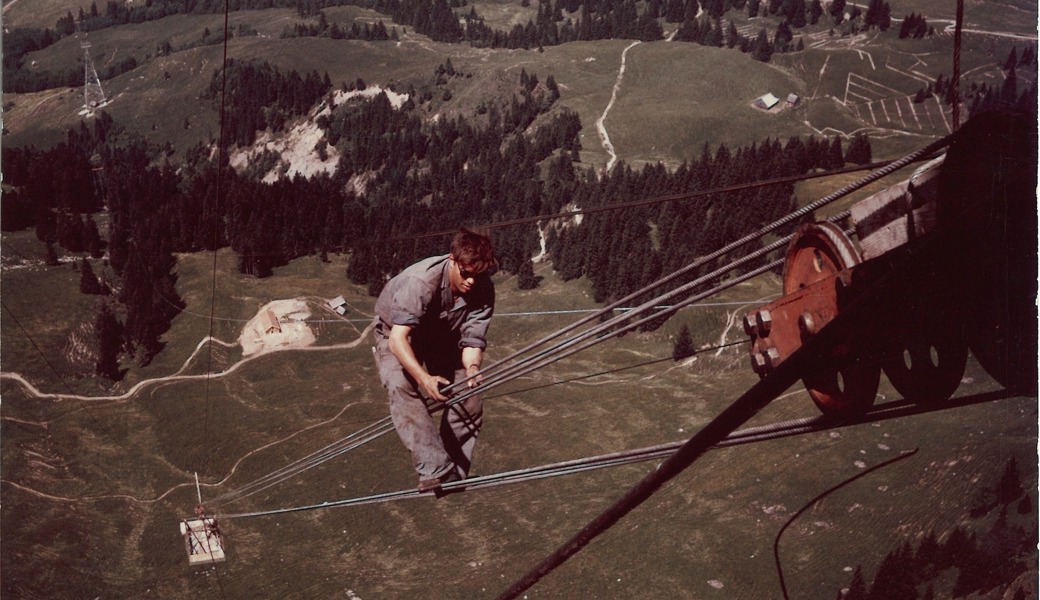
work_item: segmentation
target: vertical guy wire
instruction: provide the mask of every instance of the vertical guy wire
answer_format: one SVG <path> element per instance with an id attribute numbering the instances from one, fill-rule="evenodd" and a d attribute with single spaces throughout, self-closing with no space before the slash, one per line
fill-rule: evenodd
<path id="1" fill-rule="evenodd" d="M 956 132 L 959 127 L 960 121 L 959 117 L 960 111 L 960 98 L 959 89 L 961 41 L 964 5 L 964 0 L 957 0 L 956 5 L 956 19 L 954 36 L 953 65 L 951 80 L 952 108 L 952 130 Z"/>
<path id="2" fill-rule="evenodd" d="M 228 44 L 229 34 L 229 7 L 228 0 L 224 1 L 224 13 L 221 96 L 219 115 L 219 128 L 218 141 L 216 191 L 214 199 L 212 252 L 211 300 L 210 307 L 207 352 L 207 367 L 206 371 L 204 432 L 203 440 L 208 439 L 208 422 L 211 386 L 211 377 L 213 373 L 213 341 L 214 333 L 218 251 L 220 239 L 220 226 L 221 222 L 220 201 L 224 194 L 224 188 L 225 118 Z"/>

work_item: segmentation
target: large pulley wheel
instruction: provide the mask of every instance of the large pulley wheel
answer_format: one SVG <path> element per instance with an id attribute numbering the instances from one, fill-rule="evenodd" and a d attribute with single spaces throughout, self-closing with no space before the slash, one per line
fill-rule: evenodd
<path id="1" fill-rule="evenodd" d="M 944 401 L 950 397 L 959 386 L 965 370 L 968 356 L 968 345 L 964 337 L 947 328 L 933 325 L 916 330 L 910 339 L 903 342 L 882 364 L 885 373 L 895 389 L 907 400 L 918 403 L 931 403 Z"/>
<path id="2" fill-rule="evenodd" d="M 834 279 L 835 285 L 822 291 L 830 295 L 825 300 L 832 314 L 837 315 L 841 309 L 837 292 L 838 276 L 842 271 L 861 262 L 860 254 L 853 243 L 840 228 L 827 221 L 801 226 L 788 248 L 784 276 L 784 293 L 789 294 L 829 278 Z M 853 355 L 845 353 L 812 368 L 803 378 L 803 383 L 818 408 L 825 414 L 846 414 L 860 412 L 870 407 L 875 400 L 880 380 L 881 367 L 875 363 L 858 362 Z M 843 344 L 844 349 L 848 351 L 848 344 Z"/>

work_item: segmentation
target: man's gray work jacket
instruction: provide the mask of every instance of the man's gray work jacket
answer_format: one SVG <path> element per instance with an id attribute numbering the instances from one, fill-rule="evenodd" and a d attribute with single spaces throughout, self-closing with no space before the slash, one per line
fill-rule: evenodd
<path id="1" fill-rule="evenodd" d="M 417 354 L 451 348 L 473 347 L 482 349 L 486 347 L 486 335 L 493 312 L 495 299 L 494 286 L 488 274 L 478 276 L 470 293 L 454 300 L 450 286 L 449 273 L 451 267 L 450 254 L 424 259 L 405 269 L 386 284 L 375 305 L 377 338 L 386 338 L 392 325 L 412 326 L 411 343 Z"/>

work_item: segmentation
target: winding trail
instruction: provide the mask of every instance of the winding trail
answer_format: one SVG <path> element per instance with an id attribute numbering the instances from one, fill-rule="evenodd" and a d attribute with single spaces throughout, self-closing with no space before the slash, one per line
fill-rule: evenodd
<path id="1" fill-rule="evenodd" d="M 209 341 L 228 347 L 237 347 L 238 344 L 230 343 L 208 336 L 202 340 L 177 372 L 172 375 L 140 381 L 123 394 L 108 396 L 89 396 L 73 394 L 51 393 L 42 392 L 18 373 L 0 372 L 0 379 L 9 379 L 21 384 L 33 397 L 60 400 L 103 401 L 126 401 L 148 386 L 178 381 L 185 381 L 205 379 L 211 377 L 223 377 L 232 373 L 252 360 L 277 352 L 294 351 L 324 351 L 355 348 L 367 337 L 373 326 L 369 324 L 353 342 L 324 346 L 290 347 L 278 347 L 264 350 L 253 355 L 245 357 L 221 372 L 186 375 L 181 374 L 199 354 Z"/>
<path id="2" fill-rule="evenodd" d="M 616 100 L 617 95 L 622 82 L 626 65 L 626 59 L 628 51 L 642 42 L 636 40 L 624 49 L 621 56 L 621 62 L 617 77 L 612 91 L 611 98 L 604 110 L 602 114 L 596 122 L 597 131 L 602 145 L 610 156 L 606 166 L 607 171 L 611 170 L 617 160 L 617 156 L 614 148 L 609 138 L 605 125 L 605 121 Z"/>
<path id="3" fill-rule="evenodd" d="M 355 341 L 326 346 L 286 347 L 272 348 L 244 358 L 222 372 L 193 375 L 181 375 L 210 341 L 226 347 L 237 347 L 238 344 L 230 343 L 208 336 L 202 340 L 174 375 L 140 381 L 123 394 L 110 396 L 89 396 L 70 394 L 44 393 L 19 374 L 8 372 L 0 372 L 0 379 L 8 379 L 19 383 L 31 396 L 56 400 L 107 401 L 126 401 L 150 385 L 163 385 L 171 382 L 203 379 L 209 377 L 222 377 L 230 374 L 252 360 L 277 352 L 294 351 L 325 351 L 355 348 L 367 338 L 374 325 L 370 324 L 359 335 Z M 39 491 L 7 479 L 0 479 L 1 483 L 37 497 L 54 501 L 67 502 L 93 501 L 108 499 L 122 499 L 143 504 L 159 502 L 180 488 L 195 486 L 194 482 L 187 482 L 173 486 L 152 499 L 141 499 L 133 495 L 120 493 L 73 497 L 56 496 Z M 241 463 L 254 454 L 287 441 L 309 430 L 325 426 L 337 420 L 349 409 L 359 403 L 353 402 L 347 404 L 335 415 L 323 421 L 309 425 L 250 451 L 239 457 L 220 481 L 213 483 L 202 483 L 201 487 L 216 487 L 222 485 L 234 475 Z M 9 417 L 3 417 L 4 420 L 28 423 L 46 428 L 48 423 L 32 423 Z"/>

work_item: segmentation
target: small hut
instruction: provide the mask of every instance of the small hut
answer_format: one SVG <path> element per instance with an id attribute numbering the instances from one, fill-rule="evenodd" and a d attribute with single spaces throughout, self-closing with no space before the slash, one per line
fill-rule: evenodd
<path id="1" fill-rule="evenodd" d="M 281 327 L 278 319 L 271 309 L 266 309 L 261 314 L 263 329 L 265 334 L 281 333 Z"/>
<path id="2" fill-rule="evenodd" d="M 347 311 L 345 299 L 341 295 L 328 301 L 329 307 L 339 314 L 344 316 Z"/>
<path id="3" fill-rule="evenodd" d="M 771 93 L 767 93 L 762 96 L 754 100 L 752 104 L 756 107 L 767 111 L 771 109 L 779 103 L 779 99 Z"/>

